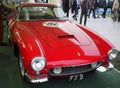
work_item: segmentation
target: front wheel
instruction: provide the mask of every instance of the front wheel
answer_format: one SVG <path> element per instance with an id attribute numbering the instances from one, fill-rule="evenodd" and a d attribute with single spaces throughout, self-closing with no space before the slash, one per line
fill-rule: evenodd
<path id="1" fill-rule="evenodd" d="M 19 53 L 19 67 L 21 78 L 24 80 L 22 81 L 26 81 L 25 72 L 25 71 L 22 61 L 21 55 Z"/>
<path id="2" fill-rule="evenodd" d="M 6 24 L 7 30 L 7 35 L 9 45 L 11 42 L 10 37 L 11 39 L 10 32 L 10 28 L 8 24 L 8 20 Z"/>

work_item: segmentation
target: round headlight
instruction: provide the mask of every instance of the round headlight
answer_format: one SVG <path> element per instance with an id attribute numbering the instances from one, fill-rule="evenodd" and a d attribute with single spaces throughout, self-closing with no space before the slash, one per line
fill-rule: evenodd
<path id="1" fill-rule="evenodd" d="M 31 65 L 32 69 L 36 71 L 40 71 L 44 68 L 46 63 L 45 64 L 45 60 L 44 57 L 36 57 L 32 60 Z"/>
<path id="2" fill-rule="evenodd" d="M 53 69 L 53 72 L 56 74 L 60 74 L 62 72 L 62 68 L 58 67 L 57 67 Z"/>
<path id="3" fill-rule="evenodd" d="M 118 51 L 116 49 L 112 49 L 108 52 L 108 56 L 109 60 L 112 60 L 116 58 L 117 57 Z"/>
<path id="4" fill-rule="evenodd" d="M 97 62 L 93 62 L 92 64 L 91 62 L 91 66 L 94 70 L 97 66 Z"/>

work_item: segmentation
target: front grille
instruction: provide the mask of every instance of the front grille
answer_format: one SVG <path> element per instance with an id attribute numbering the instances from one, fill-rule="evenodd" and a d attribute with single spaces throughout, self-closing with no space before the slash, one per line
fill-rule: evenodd
<path id="1" fill-rule="evenodd" d="M 87 65 L 74 66 L 66 67 L 60 67 L 62 68 L 62 72 L 59 74 L 55 74 L 53 70 L 55 69 L 53 68 L 49 70 L 49 75 L 54 76 L 60 76 L 69 75 L 78 74 L 86 72 L 96 69 L 95 68 L 93 69 L 91 66 L 91 64 L 87 64 Z M 96 68 L 102 64 L 102 62 L 98 62 L 97 65 L 97 67 Z"/>

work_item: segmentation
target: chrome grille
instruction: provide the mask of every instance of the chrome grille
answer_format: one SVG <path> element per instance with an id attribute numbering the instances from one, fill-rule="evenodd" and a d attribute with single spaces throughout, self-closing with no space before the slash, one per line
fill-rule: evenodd
<path id="1" fill-rule="evenodd" d="M 55 74 L 53 70 L 55 69 L 53 68 L 49 70 L 49 75 L 54 76 L 60 76 L 69 75 L 78 74 L 86 72 L 93 70 L 94 70 L 91 66 L 91 64 L 87 64 L 87 65 L 74 66 L 66 67 L 60 67 L 62 68 L 62 72 L 59 74 Z M 102 61 L 98 62 L 97 63 L 97 67 L 96 68 L 100 66 L 102 63 Z"/>

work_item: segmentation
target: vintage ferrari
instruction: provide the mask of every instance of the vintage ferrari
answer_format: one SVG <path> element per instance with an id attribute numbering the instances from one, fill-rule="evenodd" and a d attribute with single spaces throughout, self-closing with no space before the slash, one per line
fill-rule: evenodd
<path id="1" fill-rule="evenodd" d="M 14 55 L 18 57 L 19 59 L 19 63 L 20 71 L 22 79 L 26 81 L 26 79 L 33 83 L 39 83 L 48 81 L 50 78 L 55 77 L 70 77 L 70 80 L 75 78 L 78 77 L 83 78 L 84 73 L 95 70 L 101 66 L 108 68 L 109 66 L 110 61 L 116 58 L 118 52 L 112 44 L 104 38 L 99 35 L 93 31 L 73 21 L 66 18 L 62 8 L 52 4 L 36 4 L 24 3 L 22 4 L 21 4 L 14 10 L 9 14 L 8 18 L 9 38 L 11 43 L 13 47 Z"/>

